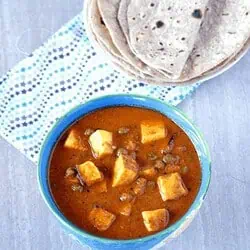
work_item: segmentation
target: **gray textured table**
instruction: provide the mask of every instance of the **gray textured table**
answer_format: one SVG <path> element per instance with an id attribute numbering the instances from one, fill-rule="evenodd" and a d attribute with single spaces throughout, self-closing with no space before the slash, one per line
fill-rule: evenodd
<path id="1" fill-rule="evenodd" d="M 191 98 L 184 101 L 180 106 L 195 122 L 203 132 L 207 140 L 211 150 L 213 166 L 212 181 L 207 198 L 197 217 L 188 229 L 177 239 L 168 244 L 164 249 L 191 250 L 195 249 L 204 250 L 232 250 L 236 249 L 245 250 L 250 249 L 249 235 L 250 231 L 250 135 L 250 52 L 238 64 L 226 73 L 202 85 Z M 73 241 L 63 232 L 55 218 L 50 214 L 39 193 L 36 181 L 36 166 L 32 163 L 6 142 L 0 139 L 0 213 L 1 217 L 0 228 L 0 249 L 7 250 L 41 250 L 84 249 L 79 244 Z M 0 74 L 4 73 L 37 47 L 51 34 L 67 21 L 81 10 L 82 4 L 80 0 L 62 1 L 38 0 L 34 1 L 28 0 L 0 0 Z"/>

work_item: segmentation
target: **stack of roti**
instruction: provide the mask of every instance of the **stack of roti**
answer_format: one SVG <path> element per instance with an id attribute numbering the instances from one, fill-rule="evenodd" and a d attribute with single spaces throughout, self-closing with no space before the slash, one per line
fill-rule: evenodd
<path id="1" fill-rule="evenodd" d="M 89 37 L 96 46 L 109 55 L 111 62 L 121 71 L 143 82 L 159 84 L 188 84 L 211 77 L 221 72 L 230 66 L 244 54 L 250 46 L 250 0 L 128 0 L 85 0 L 85 27 Z"/>

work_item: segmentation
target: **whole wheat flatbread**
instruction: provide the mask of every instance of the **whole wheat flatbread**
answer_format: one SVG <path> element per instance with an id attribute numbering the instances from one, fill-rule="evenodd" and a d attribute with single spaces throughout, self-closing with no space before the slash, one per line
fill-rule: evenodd
<path id="1" fill-rule="evenodd" d="M 88 33 L 91 40 L 96 46 L 97 48 L 101 48 L 103 52 L 107 55 L 113 60 L 114 58 L 118 61 L 123 64 L 125 70 L 130 71 L 132 70 L 134 74 L 139 74 L 140 76 L 140 72 L 134 71 L 133 70 L 132 66 L 127 65 L 119 51 L 114 45 L 112 40 L 106 27 L 102 22 L 100 13 L 97 4 L 97 0 L 86 0 L 85 5 L 86 14 L 88 17 L 86 20 L 87 33 Z"/>
<path id="2" fill-rule="evenodd" d="M 165 70 L 171 73 L 171 79 L 178 79 L 182 72 L 186 62 L 193 48 L 197 34 L 204 16 L 205 10 L 208 0 L 185 1 L 181 0 L 156 1 L 144 0 L 131 0 L 128 6 L 127 15 L 129 30 L 130 45 L 136 53 L 137 57 L 147 64 L 154 68 Z"/>
<path id="3" fill-rule="evenodd" d="M 116 66 L 118 65 L 120 71 L 126 72 L 134 78 L 143 82 L 147 82 L 154 83 L 159 85 L 163 82 L 167 82 L 167 78 L 163 76 L 161 77 L 154 76 L 147 74 L 143 73 L 142 71 L 138 70 L 132 65 L 126 61 L 114 44 L 108 30 L 101 20 L 102 20 L 101 15 L 98 8 L 97 0 L 86 0 L 85 5 L 85 16 L 87 16 L 85 19 L 85 24 L 88 35 L 91 40 L 96 46 L 96 48 L 101 48 L 102 52 L 104 52 L 109 57 L 111 62 Z"/>
<path id="4" fill-rule="evenodd" d="M 169 74 L 168 73 L 162 70 L 158 71 L 150 67 L 149 67 L 145 64 L 138 58 L 136 56 L 131 50 L 126 38 L 119 24 L 118 19 L 118 12 L 119 8 L 120 0 L 97 0 L 98 5 L 101 16 L 108 30 L 114 44 L 126 61 L 133 66 L 138 70 L 143 73 L 154 76 L 158 78 L 164 78 L 169 76 Z"/>
<path id="5" fill-rule="evenodd" d="M 107 28 L 100 22 L 100 12 L 98 15 L 98 9 L 92 10 L 92 14 L 88 17 L 85 12 L 85 25 L 88 35 L 97 47 L 101 47 L 103 52 L 104 51 L 110 56 L 110 60 L 117 69 L 140 81 L 148 83 L 166 86 L 167 85 L 184 85 L 206 80 L 211 78 L 221 73 L 232 65 L 244 55 L 250 46 L 250 42 L 249 19 L 248 11 L 250 2 L 244 0 L 240 0 L 240 4 L 239 6 L 232 0 L 221 0 L 215 3 L 214 0 L 210 0 L 208 7 L 209 8 L 203 25 L 197 37 L 195 45 L 195 49 L 191 54 L 188 60 L 181 78 L 173 82 L 166 78 L 161 79 L 144 74 L 137 70 L 130 64 L 124 58 L 114 44 Z M 209 44 L 209 38 L 215 44 L 220 41 L 216 36 L 221 36 L 221 40 L 232 41 L 226 48 L 221 47 L 220 51 L 212 50 L 215 48 L 204 44 Z M 211 62 L 211 58 L 205 54 L 209 48 L 213 53 L 217 52 L 219 56 L 220 60 Z M 219 18 L 224 19 L 229 16 L 232 17 L 232 8 L 234 9 L 232 22 L 237 23 L 233 26 L 231 24 L 225 25 L 225 22 L 230 23 L 230 19 L 221 21 Z M 85 0 L 85 10 L 93 4 L 93 0 Z M 207 34 L 210 31 L 215 36 L 210 38 Z M 236 31 L 229 31 L 228 28 L 232 29 L 232 27 L 237 27 Z M 217 20 L 217 25 L 214 27 L 213 17 Z M 197 51 L 203 52 L 200 56 L 196 56 Z M 237 15 L 241 15 L 243 19 L 239 19 Z M 231 34 L 235 39 L 230 40 Z M 203 37 L 207 35 L 204 43 Z M 94 32 L 89 26 L 93 26 Z M 196 63 L 199 59 L 201 63 Z M 208 15 L 210 10 L 212 14 Z M 203 27 L 206 22 L 206 28 Z M 94 36 L 96 32 L 98 36 Z M 223 26 L 218 28 L 219 25 Z M 122 30 L 125 34 L 123 27 Z M 224 33 L 228 31 L 228 34 Z"/>
<path id="6" fill-rule="evenodd" d="M 121 29 L 122 32 L 126 39 L 126 40 L 127 45 L 128 43 L 129 49 L 134 55 L 136 55 L 136 51 L 134 51 L 132 45 L 131 47 L 129 36 L 128 22 L 127 15 L 127 8 L 130 2 L 130 0 L 120 0 L 119 7 L 117 15 L 117 20 Z M 151 75 L 156 76 L 160 79 L 160 77 L 161 79 L 163 74 L 164 78 L 163 80 L 173 81 L 170 77 L 169 79 L 170 73 L 164 70 L 159 69 L 155 69 L 153 73 L 151 67 Z"/>
<path id="7" fill-rule="evenodd" d="M 188 60 L 181 78 L 182 80 L 189 79 L 199 76 L 221 64 L 225 61 L 237 55 L 238 53 L 246 43 L 250 36 L 250 0 L 210 0 L 208 4 L 205 18 L 196 40 L 193 51 Z"/>
<path id="8" fill-rule="evenodd" d="M 136 79 L 145 82 L 154 82 L 160 84 L 164 79 L 158 79 L 153 77 L 149 75 L 144 74 L 137 70 L 131 65 L 124 60 L 120 53 L 116 48 L 113 43 L 108 31 L 101 21 L 101 16 L 97 4 L 97 0 L 85 0 L 85 24 L 86 30 L 90 39 L 96 48 L 102 48 L 99 51 L 103 52 L 109 57 L 111 61 L 120 71 L 127 72 L 127 74 Z"/>
<path id="9" fill-rule="evenodd" d="M 126 38 L 128 44 L 130 44 L 129 33 L 128 23 L 127 14 L 127 8 L 130 2 L 130 0 L 120 0 L 119 8 L 118 10 L 117 19 L 118 21 L 120 26 L 123 33 Z M 131 50 L 131 47 L 130 48 Z"/>

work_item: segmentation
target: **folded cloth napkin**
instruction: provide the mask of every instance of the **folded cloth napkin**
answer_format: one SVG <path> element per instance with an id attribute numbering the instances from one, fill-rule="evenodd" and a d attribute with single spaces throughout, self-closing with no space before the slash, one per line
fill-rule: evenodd
<path id="1" fill-rule="evenodd" d="M 199 85 L 176 87 L 164 87 L 148 85 L 128 78 L 115 70 L 112 66 L 107 63 L 108 59 L 102 55 L 97 54 L 87 38 L 82 21 L 82 12 L 65 25 L 58 31 L 43 45 L 28 57 L 19 63 L 4 76 L 0 80 L 0 135 L 23 153 L 36 164 L 38 161 L 40 149 L 46 136 L 57 120 L 73 107 L 96 97 L 110 94 L 125 93 L 131 93 L 154 97 L 165 101 L 173 105 L 177 105 Z"/>

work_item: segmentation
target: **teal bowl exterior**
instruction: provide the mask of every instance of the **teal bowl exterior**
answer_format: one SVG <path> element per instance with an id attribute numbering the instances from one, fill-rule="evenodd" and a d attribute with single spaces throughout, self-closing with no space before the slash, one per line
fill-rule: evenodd
<path id="1" fill-rule="evenodd" d="M 78 106 L 69 112 L 57 122 L 47 137 L 43 145 L 40 155 L 38 171 L 38 179 L 40 191 L 46 203 L 51 211 L 61 223 L 67 233 L 82 244 L 87 245 L 91 248 L 104 250 L 113 249 L 119 249 L 123 250 L 132 249 L 143 250 L 152 248 L 156 249 L 177 236 L 188 226 L 195 216 L 202 204 L 209 186 L 211 173 L 211 163 L 209 151 L 207 145 L 199 131 L 180 110 L 163 102 L 153 99 L 147 97 L 131 95 L 113 95 L 99 98 Z M 153 235 L 137 239 L 129 240 L 115 240 L 99 237 L 91 234 L 77 227 L 68 220 L 61 212 L 54 201 L 49 187 L 48 178 L 48 170 L 50 163 L 51 154 L 58 140 L 66 129 L 73 124 L 83 116 L 96 110 L 114 106 L 129 106 L 145 108 L 157 111 L 168 117 L 184 130 L 194 144 L 200 160 L 202 171 L 202 179 L 200 188 L 196 198 L 192 205 L 183 217 L 178 221 L 166 229 Z"/>

